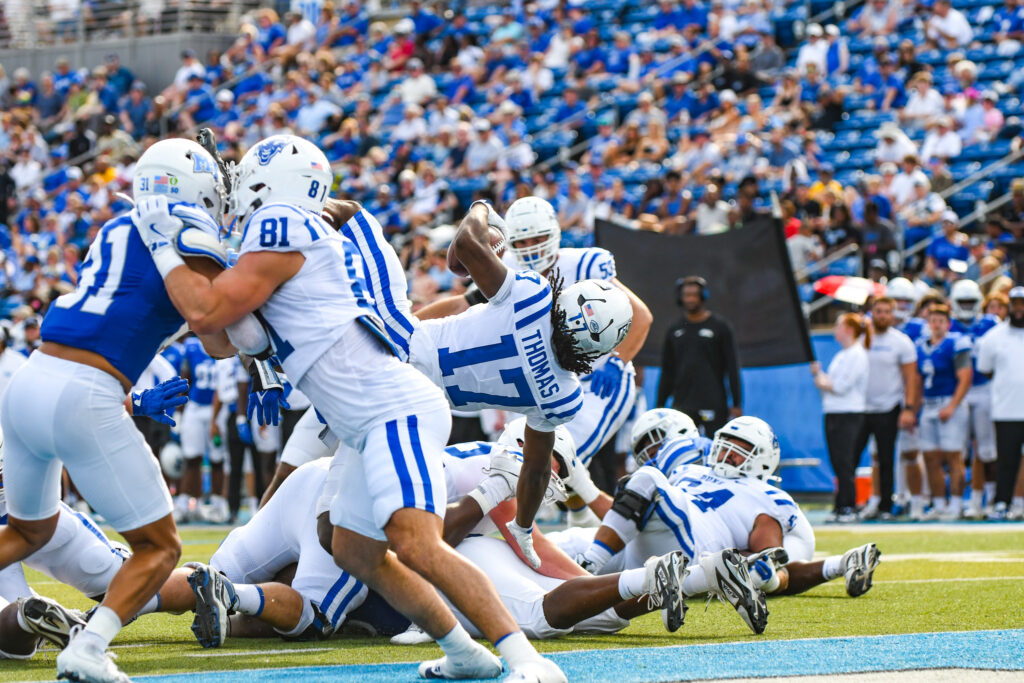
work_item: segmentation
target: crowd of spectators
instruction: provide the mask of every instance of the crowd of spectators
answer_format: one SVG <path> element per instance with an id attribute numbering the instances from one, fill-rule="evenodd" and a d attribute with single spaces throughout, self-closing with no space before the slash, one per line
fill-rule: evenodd
<path id="1" fill-rule="evenodd" d="M 1017 69 L 997 79 L 968 53 L 1016 57 L 1024 30 L 1024 11 L 1015 0 L 984 8 L 970 21 L 946 0 L 873 0 L 833 25 L 808 24 L 805 37 L 788 50 L 776 42 L 781 3 L 770 0 L 538 2 L 485 6 L 411 1 L 406 16 L 388 23 L 370 18 L 364 2 L 295 2 L 301 11 L 254 10 L 242 16 L 238 39 L 224 51 L 200 56 L 187 49 L 171 84 L 143 83 L 113 54 L 94 70 L 76 69 L 63 58 L 47 73 L 0 73 L 0 224 L 0 282 L 8 314 L 22 320 L 39 313 L 54 296 L 75 286 L 82 257 L 98 226 L 125 207 L 135 158 L 153 141 L 169 135 L 192 135 L 200 124 L 215 129 L 225 158 L 234 159 L 263 136 L 290 131 L 318 142 L 336 168 L 338 193 L 361 200 L 381 220 L 409 271 L 414 300 L 422 302 L 463 285 L 443 267 L 450 224 L 474 198 L 487 197 L 503 208 L 517 197 L 536 193 L 556 205 L 567 245 L 591 245 L 596 218 L 613 218 L 640 229 L 705 235 L 730 230 L 754 213 L 774 210 L 784 224 L 794 268 L 803 279 L 806 266 L 855 242 L 852 271 L 887 277 L 903 273 L 902 251 L 922 241 L 929 244 L 910 264 L 914 276 L 935 287 L 970 272 L 985 273 L 1006 267 L 1001 242 L 1023 236 L 1024 181 L 1013 182 L 1013 198 L 970 235 L 959 230 L 958 195 L 945 192 L 964 174 L 957 161 L 975 149 L 1003 156 L 1016 147 Z M 871 122 L 862 128 L 844 126 L 854 119 Z"/>

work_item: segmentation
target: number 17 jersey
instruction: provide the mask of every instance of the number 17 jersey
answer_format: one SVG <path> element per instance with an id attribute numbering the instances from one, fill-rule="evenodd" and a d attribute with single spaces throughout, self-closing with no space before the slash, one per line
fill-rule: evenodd
<path id="1" fill-rule="evenodd" d="M 410 362 L 444 390 L 451 406 L 464 411 L 499 409 L 525 415 L 530 428 L 548 432 L 573 418 L 582 405 L 582 390 L 577 375 L 559 366 L 552 344 L 551 312 L 553 304 L 551 287 L 536 272 L 508 270 L 504 282 L 493 298 L 458 315 L 419 323 L 410 341 Z"/>

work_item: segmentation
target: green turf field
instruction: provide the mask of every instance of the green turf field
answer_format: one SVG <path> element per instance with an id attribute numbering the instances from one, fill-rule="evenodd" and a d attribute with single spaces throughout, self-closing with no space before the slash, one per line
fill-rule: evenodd
<path id="1" fill-rule="evenodd" d="M 800 596 L 770 600 L 769 627 L 763 636 L 753 636 L 728 606 L 715 602 L 705 611 L 704 604 L 692 601 L 683 628 L 675 634 L 666 634 L 656 613 L 635 621 L 627 630 L 612 636 L 574 636 L 539 644 L 546 651 L 802 638 L 1024 627 L 1024 525 L 987 525 L 967 524 L 956 526 L 862 526 L 851 529 L 817 528 L 818 553 L 834 553 L 873 540 L 884 554 L 871 591 L 859 599 L 848 598 L 839 579 Z M 142 618 L 125 629 L 114 643 L 119 665 L 128 675 L 328 664 L 346 664 L 418 660 L 440 652 L 435 646 L 392 647 L 384 640 L 339 637 L 322 643 L 292 644 L 277 640 L 230 640 L 223 649 L 202 651 L 189 630 L 191 615 L 175 616 L 157 615 Z M 0 681 L 53 679 L 56 650 L 42 650 L 31 662 L 0 662 Z M 194 527 L 181 531 L 185 545 L 182 561 L 209 559 L 225 532 Z M 92 603 L 69 589 L 29 571 L 29 582 L 40 592 L 73 607 L 87 608 Z"/>

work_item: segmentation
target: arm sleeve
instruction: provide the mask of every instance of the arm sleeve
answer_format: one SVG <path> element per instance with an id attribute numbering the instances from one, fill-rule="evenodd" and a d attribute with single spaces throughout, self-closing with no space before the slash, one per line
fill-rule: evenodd
<path id="1" fill-rule="evenodd" d="M 969 350 L 961 350 L 956 353 L 954 357 L 954 366 L 956 370 L 960 370 L 964 368 L 968 368 L 972 366 L 972 358 Z"/>
<path id="2" fill-rule="evenodd" d="M 661 372 L 658 385 L 656 405 L 658 407 L 664 406 L 673 388 L 675 371 L 674 352 L 672 343 L 673 337 L 673 327 L 666 332 L 662 353 Z"/>
<path id="3" fill-rule="evenodd" d="M 723 356 L 725 364 L 725 370 L 728 377 L 734 407 L 742 407 L 742 385 L 737 351 L 731 326 L 727 323 L 723 321 L 722 339 L 723 349 Z"/>

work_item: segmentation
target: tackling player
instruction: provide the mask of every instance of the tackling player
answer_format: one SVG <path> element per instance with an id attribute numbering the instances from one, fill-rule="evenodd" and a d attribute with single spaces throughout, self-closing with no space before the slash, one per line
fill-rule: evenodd
<path id="1" fill-rule="evenodd" d="M 443 544 L 439 513 L 444 507 L 440 457 L 450 426 L 450 413 L 436 387 L 394 355 L 393 345 L 367 296 L 360 255 L 352 242 L 333 230 L 320 216 L 333 178 L 327 158 L 312 143 L 291 135 L 269 137 L 251 148 L 240 162 L 231 206 L 243 231 L 239 262 L 210 282 L 186 269 L 171 240 L 182 226 L 161 201 L 146 201 L 136 208 L 137 230 L 147 244 L 172 299 L 197 333 L 215 333 L 258 308 L 273 341 L 273 346 L 290 380 L 311 400 L 344 444 L 344 475 L 330 509 L 335 528 L 332 546 L 336 562 L 426 629 L 446 653 L 442 659 L 421 664 L 420 675 L 435 677 L 498 676 L 502 663 L 468 636 L 429 584 L 433 584 L 448 595 L 495 644 L 518 679 L 566 680 L 555 664 L 540 657 L 504 609 L 487 577 Z"/>

